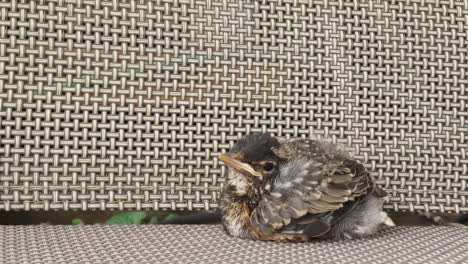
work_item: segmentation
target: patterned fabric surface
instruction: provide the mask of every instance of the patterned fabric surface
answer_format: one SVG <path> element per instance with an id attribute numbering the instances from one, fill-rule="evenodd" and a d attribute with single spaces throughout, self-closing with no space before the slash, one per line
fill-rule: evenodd
<path id="1" fill-rule="evenodd" d="M 452 227 L 399 227 L 384 229 L 378 234 L 366 239 L 338 242 L 326 241 L 296 244 L 285 244 L 278 242 L 265 242 L 244 240 L 227 236 L 219 225 L 195 225 L 155 225 L 147 226 L 0 226 L 0 262 L 33 264 L 46 263 L 248 263 L 314 263 L 318 264 L 331 263 L 412 263 L 437 264 L 468 263 L 468 230 Z"/>
<path id="2" fill-rule="evenodd" d="M 285 137 L 308 137 L 313 133 L 347 145 L 362 159 L 392 196 L 385 208 L 393 210 L 467 212 L 468 148 L 468 1 L 418 0 L 361 1 L 247 0 L 62 1 L 0 0 L 0 210 L 65 209 L 217 209 L 224 170 L 216 156 L 227 150 L 238 137 L 248 133 L 262 131 Z"/>

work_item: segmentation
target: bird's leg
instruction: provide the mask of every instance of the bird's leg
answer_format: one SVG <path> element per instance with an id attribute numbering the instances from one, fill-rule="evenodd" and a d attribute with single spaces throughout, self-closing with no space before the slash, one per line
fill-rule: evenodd
<path id="1" fill-rule="evenodd" d="M 260 239 L 264 238 L 266 240 L 270 240 L 284 242 L 284 243 L 291 242 L 304 242 L 309 240 L 305 235 L 299 234 L 287 234 L 277 233 L 274 233 L 270 234 L 262 235 L 262 238 Z"/>
<path id="2" fill-rule="evenodd" d="M 285 234 L 277 232 L 267 233 L 262 232 L 257 228 L 251 225 L 248 229 L 249 233 L 254 239 L 266 241 L 277 241 L 286 243 L 287 242 L 304 242 L 309 240 L 309 239 L 306 235 L 302 234 Z"/>

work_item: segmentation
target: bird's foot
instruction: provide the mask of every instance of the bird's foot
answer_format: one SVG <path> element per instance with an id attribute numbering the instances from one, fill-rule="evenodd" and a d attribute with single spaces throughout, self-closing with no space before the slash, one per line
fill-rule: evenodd
<path id="1" fill-rule="evenodd" d="M 251 238 L 256 239 L 254 240 L 273 241 L 277 241 L 285 243 L 293 243 L 304 242 L 310 240 L 309 237 L 304 234 L 289 234 L 277 232 L 271 231 L 273 232 L 268 232 L 261 231 L 258 227 L 254 226 L 250 226 L 248 229 Z"/>
<path id="2" fill-rule="evenodd" d="M 259 234 L 258 239 L 260 240 L 273 241 L 277 241 L 285 243 L 295 243 L 308 241 L 309 239 L 306 235 L 300 234 L 290 234 L 274 233 L 266 234 L 262 233 L 264 234 Z"/>
<path id="3" fill-rule="evenodd" d="M 309 240 L 309 239 L 307 236 L 303 235 L 284 235 L 280 234 L 278 242 L 279 241 L 285 243 L 294 243 L 305 242 Z"/>

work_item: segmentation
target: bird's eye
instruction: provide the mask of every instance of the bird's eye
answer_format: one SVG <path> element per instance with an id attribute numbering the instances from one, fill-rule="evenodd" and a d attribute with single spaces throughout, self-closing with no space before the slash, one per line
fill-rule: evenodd
<path id="1" fill-rule="evenodd" d="M 263 164 L 263 170 L 268 171 L 269 171 L 273 170 L 274 166 L 274 164 L 270 162 Z"/>

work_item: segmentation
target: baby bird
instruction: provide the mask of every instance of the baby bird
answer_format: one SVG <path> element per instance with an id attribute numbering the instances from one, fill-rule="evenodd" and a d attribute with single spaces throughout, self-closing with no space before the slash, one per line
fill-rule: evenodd
<path id="1" fill-rule="evenodd" d="M 273 137 L 267 134 L 251 134 L 240 139 L 228 153 L 219 157 L 227 166 L 227 182 L 222 193 L 221 203 L 224 227 L 227 233 L 233 236 L 258 240 L 270 240 L 286 242 L 302 242 L 318 238 L 330 238 L 335 240 L 359 238 L 374 233 L 385 218 L 382 212 L 383 198 L 387 195 L 384 190 L 375 185 L 375 181 L 368 171 L 346 151 L 340 146 L 327 141 L 310 139 L 285 139 Z"/>

